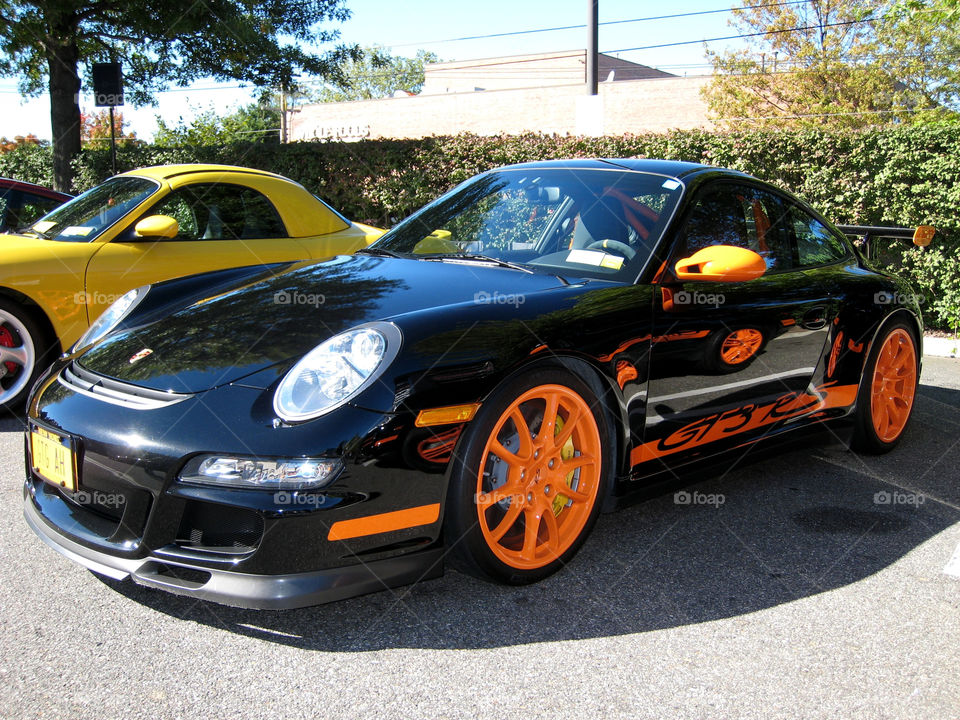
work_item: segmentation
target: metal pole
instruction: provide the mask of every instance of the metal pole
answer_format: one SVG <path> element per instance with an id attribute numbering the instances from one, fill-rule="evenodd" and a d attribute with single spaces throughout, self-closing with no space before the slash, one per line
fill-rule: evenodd
<path id="1" fill-rule="evenodd" d="M 588 32 L 586 58 L 586 86 L 588 95 L 598 95 L 598 87 L 598 0 L 588 0 L 588 15 L 587 28 Z"/>
<path id="2" fill-rule="evenodd" d="M 116 156 L 116 140 L 115 131 L 114 108 L 111 104 L 109 111 L 111 136 L 111 154 L 112 174 L 117 175 Z"/>

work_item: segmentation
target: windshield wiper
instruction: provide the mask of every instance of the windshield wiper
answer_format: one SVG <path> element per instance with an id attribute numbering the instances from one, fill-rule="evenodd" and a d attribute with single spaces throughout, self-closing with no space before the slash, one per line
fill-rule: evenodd
<path id="1" fill-rule="evenodd" d="M 48 240 L 52 239 L 52 236 L 45 232 L 40 231 L 35 229 L 31 227 L 25 227 L 16 231 L 17 234 L 32 234 L 39 238 Z"/>
<path id="2" fill-rule="evenodd" d="M 423 258 L 429 260 L 457 262 L 459 260 L 470 262 L 481 262 L 493 264 L 502 267 L 518 270 L 530 274 L 534 274 L 534 271 L 523 265 L 487 255 L 467 253 L 457 253 L 446 255 L 435 255 Z"/>
<path id="3" fill-rule="evenodd" d="M 393 251 L 382 248 L 372 247 L 365 247 L 356 251 L 355 254 L 365 254 L 375 256 L 381 256 L 397 258 L 404 257 Z"/>

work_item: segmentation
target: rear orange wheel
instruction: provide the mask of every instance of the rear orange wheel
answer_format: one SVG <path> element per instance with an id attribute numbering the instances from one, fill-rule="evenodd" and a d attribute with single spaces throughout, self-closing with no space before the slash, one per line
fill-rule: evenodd
<path id="1" fill-rule="evenodd" d="M 883 331 L 872 349 L 861 384 L 857 403 L 857 422 L 853 444 L 856 449 L 877 453 L 885 452 L 893 448 L 900 439 L 910 418 L 915 398 L 919 375 L 918 353 L 913 333 L 904 323 L 898 322 Z"/>
<path id="2" fill-rule="evenodd" d="M 549 370 L 511 384 L 482 407 L 470 430 L 460 472 L 454 471 L 448 503 L 448 533 L 461 541 L 453 547 L 467 562 L 468 569 L 504 582 L 519 583 L 535 581 L 559 569 L 577 550 L 595 521 L 606 484 L 605 420 L 592 391 L 578 379 L 557 370 Z"/>

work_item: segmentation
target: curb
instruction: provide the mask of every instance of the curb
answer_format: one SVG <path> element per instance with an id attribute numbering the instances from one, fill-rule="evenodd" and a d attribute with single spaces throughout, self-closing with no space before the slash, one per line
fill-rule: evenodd
<path id="1" fill-rule="evenodd" d="M 960 339 L 928 336 L 924 336 L 923 341 L 923 355 L 927 356 L 950 357 L 960 357 Z"/>

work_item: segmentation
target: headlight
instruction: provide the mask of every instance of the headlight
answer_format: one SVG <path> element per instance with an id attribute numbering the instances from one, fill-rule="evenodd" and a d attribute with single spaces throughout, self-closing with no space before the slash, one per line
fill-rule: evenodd
<path id="1" fill-rule="evenodd" d="M 300 490 L 320 488 L 330 483 L 336 476 L 341 465 L 339 461 L 319 458 L 299 458 L 268 460 L 246 457 L 211 455 L 202 455 L 190 460 L 179 475 L 181 482 L 236 488 L 281 490 Z"/>
<path id="2" fill-rule="evenodd" d="M 112 303 L 94 322 L 74 345 L 73 350 L 82 348 L 94 343 L 115 328 L 146 296 L 149 286 L 142 286 L 127 292 Z"/>
<path id="3" fill-rule="evenodd" d="M 274 408 L 280 418 L 289 421 L 302 421 L 317 417 L 341 405 L 370 385 L 395 358 L 401 345 L 401 333 L 395 326 L 387 323 L 375 323 L 352 329 L 329 339 L 308 353 L 283 378 L 274 396 Z"/>

